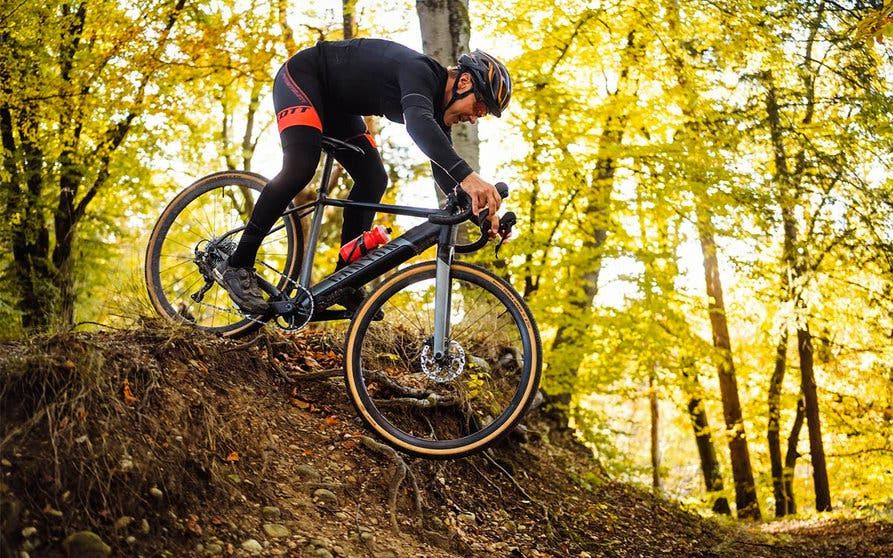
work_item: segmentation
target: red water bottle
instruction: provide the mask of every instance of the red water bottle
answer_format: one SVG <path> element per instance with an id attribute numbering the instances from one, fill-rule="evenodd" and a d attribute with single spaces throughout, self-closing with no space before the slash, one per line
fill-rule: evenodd
<path id="1" fill-rule="evenodd" d="M 339 252 L 340 259 L 346 263 L 350 263 L 358 259 L 370 251 L 390 241 L 390 230 L 382 225 L 377 225 L 370 231 L 366 231 L 361 235 L 342 246 Z"/>

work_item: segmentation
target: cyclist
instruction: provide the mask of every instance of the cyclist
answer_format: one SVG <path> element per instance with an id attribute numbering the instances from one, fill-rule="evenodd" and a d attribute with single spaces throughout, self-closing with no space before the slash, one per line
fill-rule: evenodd
<path id="1" fill-rule="evenodd" d="M 312 179 L 320 158 L 322 133 L 360 147 L 364 154 L 342 150 L 334 156 L 355 181 L 348 199 L 364 202 L 380 202 L 387 184 L 387 175 L 375 143 L 364 122 L 363 115 L 382 115 L 395 122 L 405 123 L 409 135 L 430 160 L 436 182 L 446 192 L 458 184 L 471 197 L 474 214 L 488 207 L 492 234 L 497 234 L 500 197 L 493 185 L 480 177 L 452 148 L 451 126 L 459 122 L 473 122 L 489 113 L 499 118 L 509 102 L 513 85 L 504 64 L 480 50 L 459 56 L 456 67 L 445 68 L 431 58 L 397 43 L 379 39 L 356 39 L 348 41 L 321 42 L 292 56 L 280 69 L 274 80 L 273 96 L 283 153 L 283 168 L 263 189 L 235 252 L 215 272 L 216 278 L 243 312 L 263 313 L 268 309 L 252 265 L 262 240 L 289 203 Z M 342 245 L 371 227 L 375 212 L 345 207 L 341 241 Z M 355 307 L 363 297 L 359 292 L 359 298 L 340 302 L 347 307 Z"/>

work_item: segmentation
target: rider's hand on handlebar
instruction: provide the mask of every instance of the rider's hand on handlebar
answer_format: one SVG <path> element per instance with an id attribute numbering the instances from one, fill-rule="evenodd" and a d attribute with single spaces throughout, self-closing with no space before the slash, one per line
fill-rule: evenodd
<path id="1" fill-rule="evenodd" d="M 498 234 L 499 224 L 499 217 L 497 212 L 501 204 L 501 198 L 494 186 L 484 180 L 476 173 L 472 172 L 469 176 L 464 179 L 460 184 L 461 189 L 466 192 L 471 199 L 472 203 L 472 213 L 477 216 L 481 210 L 488 209 L 488 213 L 487 218 L 490 223 L 489 235 L 492 237 Z"/>

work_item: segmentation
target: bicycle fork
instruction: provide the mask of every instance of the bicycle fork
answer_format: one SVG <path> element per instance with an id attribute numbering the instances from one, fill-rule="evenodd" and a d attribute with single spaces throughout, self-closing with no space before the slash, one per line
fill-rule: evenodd
<path id="1" fill-rule="evenodd" d="M 449 336 L 449 328 L 451 303 L 450 270 L 454 255 L 454 247 L 458 228 L 454 226 L 445 226 L 441 228 L 436 260 L 434 333 L 432 350 L 435 361 L 442 362 L 447 354 L 447 340 Z"/>

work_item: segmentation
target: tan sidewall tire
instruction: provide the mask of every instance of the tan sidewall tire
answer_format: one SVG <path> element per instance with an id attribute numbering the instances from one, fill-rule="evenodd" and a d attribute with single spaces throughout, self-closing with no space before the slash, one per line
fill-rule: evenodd
<path id="1" fill-rule="evenodd" d="M 458 262 L 453 264 L 452 268 L 478 277 L 495 286 L 519 311 L 530 339 L 532 369 L 522 399 L 510 415 L 496 430 L 475 442 L 454 448 L 438 449 L 415 446 L 396 437 L 377 422 L 365 407 L 356 378 L 354 363 L 361 324 L 380 298 L 395 284 L 417 274 L 429 273 L 436 268 L 436 262 L 432 261 L 414 265 L 398 272 L 390 277 L 369 296 L 357 311 L 347 331 L 345 347 L 345 378 L 349 394 L 355 407 L 366 424 L 391 446 L 417 456 L 433 459 L 452 459 L 479 452 L 509 433 L 523 417 L 534 398 L 540 380 L 542 351 L 538 330 L 532 314 L 517 292 L 505 281 L 480 267 Z"/>

